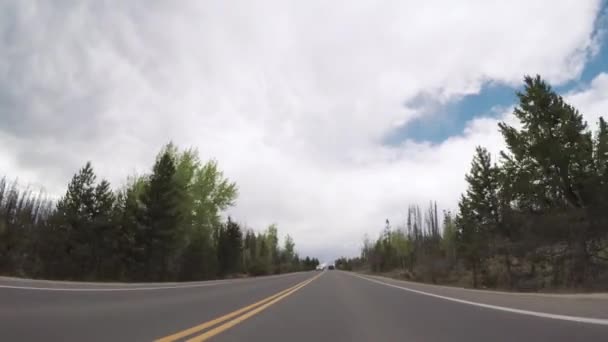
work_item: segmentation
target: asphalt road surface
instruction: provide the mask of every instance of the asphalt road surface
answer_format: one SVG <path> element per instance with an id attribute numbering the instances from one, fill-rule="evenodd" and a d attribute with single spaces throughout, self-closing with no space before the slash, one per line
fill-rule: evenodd
<path id="1" fill-rule="evenodd" d="M 332 270 L 323 272 L 310 272 L 248 279 L 166 284 L 97 284 L 33 281 L 0 278 L 0 341 L 265 341 L 468 341 L 608 341 L 608 295 L 536 295 L 478 291 L 417 284 Z"/>

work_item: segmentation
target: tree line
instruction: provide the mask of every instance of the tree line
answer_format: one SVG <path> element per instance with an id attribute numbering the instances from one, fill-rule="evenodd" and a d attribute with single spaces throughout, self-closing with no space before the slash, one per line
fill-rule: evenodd
<path id="1" fill-rule="evenodd" d="M 368 269 L 374 272 L 393 272 L 410 279 L 434 282 L 468 284 L 474 287 L 494 287 L 525 290 L 568 288 L 608 289 L 608 127 L 604 119 L 600 118 L 595 130 L 589 129 L 580 112 L 561 97 L 539 76 L 525 76 L 523 90 L 517 93 L 519 102 L 514 110 L 515 124 L 500 122 L 498 128 L 505 140 L 507 149 L 494 158 L 484 147 L 477 147 L 469 171 L 465 176 L 468 187 L 460 199 L 457 213 L 444 212 L 440 229 L 438 225 L 436 204 L 431 204 L 423 215 L 417 206 L 409 207 L 406 224 L 393 230 L 388 221 L 380 237 L 372 243 L 366 238 L 359 258 L 339 258 L 335 263 L 341 269 Z"/>
<path id="2" fill-rule="evenodd" d="M 214 160 L 202 163 L 195 149 L 180 151 L 172 144 L 168 144 L 159 153 L 150 173 L 130 178 L 126 187 L 114 191 L 107 180 L 98 180 L 90 161 L 71 178 L 64 196 L 57 201 L 51 201 L 42 193 L 36 193 L 4 178 L 0 179 L 0 274 L 49 279 L 120 281 L 178 281 L 210 279 L 244 274 L 262 275 L 315 269 L 319 262 L 316 258 L 300 258 L 296 251 L 293 239 L 287 234 L 283 244 L 279 243 L 277 226 L 272 225 L 260 233 L 245 227 L 230 218 L 223 219 L 222 214 L 227 208 L 234 205 L 238 194 L 237 185 L 226 178 Z"/>

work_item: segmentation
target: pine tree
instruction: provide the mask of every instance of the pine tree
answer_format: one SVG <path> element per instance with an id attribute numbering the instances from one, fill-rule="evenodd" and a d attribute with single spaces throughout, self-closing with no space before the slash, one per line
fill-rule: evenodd
<path id="1" fill-rule="evenodd" d="M 490 153 L 484 148 L 477 146 L 475 155 L 473 159 L 470 171 L 465 177 L 468 184 L 468 188 L 466 194 L 470 201 L 470 206 L 476 217 L 481 230 L 485 231 L 488 235 L 495 232 L 500 220 L 498 191 L 499 193 L 498 173 L 498 169 L 492 165 Z"/>
<path id="2" fill-rule="evenodd" d="M 248 229 L 245 234 L 243 245 L 243 254 L 242 261 L 243 271 L 251 274 L 254 266 L 255 260 L 257 256 L 257 245 L 256 236 L 254 232 L 250 229 Z"/>
<path id="3" fill-rule="evenodd" d="M 284 246 L 281 252 L 281 272 L 290 272 L 295 271 L 298 267 L 299 260 L 297 260 L 297 255 L 295 252 L 295 244 L 293 240 L 290 235 L 286 235 L 284 242 Z"/>
<path id="4" fill-rule="evenodd" d="M 221 275 L 230 274 L 240 272 L 240 263 L 242 259 L 242 233 L 239 225 L 235 222 L 228 218 L 227 224 L 220 229 L 218 244 L 218 258 L 220 266 L 219 270 Z"/>
<path id="5" fill-rule="evenodd" d="M 272 224 L 267 228 L 266 235 L 267 243 L 266 245 L 268 249 L 271 268 L 272 273 L 279 273 L 279 267 L 280 259 L 279 261 L 278 230 L 276 224 Z"/>
<path id="6" fill-rule="evenodd" d="M 269 247 L 268 242 L 268 238 L 265 234 L 259 233 L 256 237 L 257 245 L 256 249 L 257 251 L 256 255 L 254 259 L 253 266 L 251 273 L 253 275 L 262 275 L 271 273 L 273 268 L 272 259 L 272 254 Z"/>
<path id="7" fill-rule="evenodd" d="M 218 276 L 218 245 L 222 245 L 222 265 L 226 273 L 240 272 L 244 269 L 254 274 L 265 274 L 278 271 L 279 250 L 276 227 L 269 229 L 267 234 L 256 235 L 249 230 L 244 244 L 240 226 L 231 220 L 222 226 L 221 213 L 234 203 L 238 190 L 235 183 L 226 179 L 214 160 L 201 164 L 196 150 L 191 149 L 181 152 L 172 144 L 167 144 L 157 157 L 151 174 L 134 178 L 126 188 L 114 193 L 106 179 L 98 182 L 89 162 L 73 176 L 65 194 L 55 206 L 40 194 L 36 195 L 28 189 L 20 191 L 16 182 L 10 183 L 4 178 L 0 178 L 0 272 L 46 278 L 95 280 L 133 280 L 144 281 L 186 279 L 206 279 Z M 294 270 L 300 268 L 300 261 L 295 251 L 290 251 L 290 259 Z M 244 246 L 247 253 L 247 259 L 243 253 Z"/>
<path id="8" fill-rule="evenodd" d="M 441 242 L 441 248 L 445 254 L 449 262 L 454 262 L 456 258 L 456 248 L 457 230 L 454 219 L 450 211 L 446 211 L 448 212 L 444 212 L 443 225 L 443 232 Z"/>
<path id="9" fill-rule="evenodd" d="M 598 131 L 595 139 L 594 148 L 594 159 L 599 180 L 599 186 L 605 189 L 608 185 L 608 125 L 604 119 L 600 116 Z"/>
<path id="10" fill-rule="evenodd" d="M 547 226 L 542 233 L 537 233 L 540 239 L 550 235 L 567 240 L 573 251 L 573 264 L 571 278 L 574 283 L 581 284 L 586 276 L 589 256 L 587 248 L 587 242 L 593 229 L 592 222 L 588 220 L 584 223 L 576 223 L 574 218 L 570 224 L 561 226 L 551 223 L 551 218 L 561 214 L 567 209 L 574 216 L 589 216 L 589 207 L 594 205 L 594 188 L 597 176 L 594 160 L 592 135 L 578 110 L 568 104 L 545 83 L 538 75 L 534 78 L 527 76 L 524 80 L 524 91 L 518 93 L 519 104 L 515 109 L 514 114 L 522 124 L 520 130 L 503 123 L 499 125 L 510 152 L 502 154 L 507 168 L 515 179 L 518 186 L 513 189 L 514 201 L 521 203 L 524 207 L 541 215 L 549 220 L 546 224 L 540 223 L 535 226 Z"/>
<path id="11" fill-rule="evenodd" d="M 118 254 L 116 243 L 120 237 L 114 215 L 115 197 L 108 181 L 103 180 L 95 187 L 94 196 L 95 200 L 93 208 L 92 220 L 91 224 L 92 234 L 91 248 L 93 277 L 97 279 L 111 279 L 115 277 L 116 265 L 117 260 L 115 258 Z"/>
<path id="12" fill-rule="evenodd" d="M 536 185 L 532 190 L 539 200 L 538 207 L 542 207 L 547 205 L 564 207 L 564 206 L 580 208 L 586 205 L 587 199 L 583 197 L 585 181 L 592 171 L 592 137 L 582 116 L 575 108 L 564 102 L 563 98 L 555 93 L 548 84 L 538 76 L 534 78 L 526 75 L 524 92 L 518 92 L 519 104 L 514 113 L 523 126 L 519 130 L 504 123 L 498 124 L 507 144 L 510 153 L 502 153 L 505 158 L 520 166 L 520 172 L 528 173 Z M 531 194 L 523 189 L 522 195 Z"/>
<path id="13" fill-rule="evenodd" d="M 17 180 L 10 186 L 4 177 L 0 181 L 0 272 L 7 273 L 13 271 L 12 253 L 15 243 L 14 211 L 19 197 L 17 187 Z"/>
<path id="14" fill-rule="evenodd" d="M 146 280 L 147 237 L 146 216 L 146 209 L 143 199 L 144 194 L 148 185 L 148 180 L 144 177 L 134 177 L 129 180 L 129 184 L 120 192 L 115 205 L 115 213 L 119 227 L 119 239 L 116 241 L 119 252 L 117 257 L 121 260 L 122 269 L 117 272 L 124 278 L 132 280 Z"/>
<path id="15" fill-rule="evenodd" d="M 143 240 L 145 260 L 145 271 L 147 279 L 166 280 L 171 278 L 172 272 L 176 271 L 173 267 L 180 236 L 178 228 L 181 219 L 179 208 L 181 192 L 175 181 L 175 162 L 169 150 L 164 150 L 157 159 L 151 176 L 142 196 L 142 201 L 145 207 L 145 213 L 141 218 Z"/>
<path id="16" fill-rule="evenodd" d="M 96 208 L 95 189 L 95 184 L 96 176 L 93 170 L 91 163 L 87 162 L 72 179 L 68 185 L 68 189 L 64 197 L 60 199 L 57 205 L 57 221 L 63 230 L 62 235 L 65 240 L 65 247 L 64 251 L 66 260 L 58 272 L 63 275 L 75 278 L 81 278 L 95 276 L 90 274 L 93 268 L 94 260 L 93 252 L 94 248 L 93 244 L 96 238 L 93 223 Z"/>
<path id="17" fill-rule="evenodd" d="M 456 217 L 457 236 L 458 246 L 458 251 L 472 271 L 472 286 L 476 288 L 478 285 L 478 278 L 482 260 L 484 243 L 482 234 L 477 223 L 473 209 L 471 208 L 470 199 L 464 196 L 462 196 L 458 206 L 459 208 L 459 213 Z"/>
<path id="18" fill-rule="evenodd" d="M 596 173 L 596 177 L 592 184 L 587 188 L 593 191 L 594 199 L 590 212 L 592 216 L 592 222 L 590 236 L 596 240 L 608 232 L 608 212 L 606 209 L 608 206 L 608 125 L 604 119 L 600 116 L 599 123 L 599 127 L 594 142 L 594 158 Z"/>
<path id="19" fill-rule="evenodd" d="M 187 244 L 181 257 L 181 263 L 180 280 L 186 280 L 184 281 L 210 279 L 216 276 L 218 272 L 218 263 L 217 256 L 214 249 L 211 248 L 212 244 L 209 240 L 210 236 L 201 230 L 194 230 L 190 233 L 188 245 Z"/>
<path id="20" fill-rule="evenodd" d="M 477 147 L 475 155 L 472 162 L 470 171 L 465 177 L 468 184 L 466 195 L 461 198 L 459 205 L 460 214 L 456 219 L 461 250 L 473 272 L 473 286 L 478 287 L 478 276 L 483 267 L 483 260 L 487 256 L 490 239 L 497 230 L 500 218 L 498 192 L 499 186 L 497 169 L 492 165 L 490 153 L 485 148 Z"/>

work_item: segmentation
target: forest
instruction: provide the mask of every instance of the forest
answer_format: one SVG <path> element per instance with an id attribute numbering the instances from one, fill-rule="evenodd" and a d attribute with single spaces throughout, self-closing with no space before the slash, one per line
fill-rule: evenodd
<path id="1" fill-rule="evenodd" d="M 34 191 L 6 178 L 0 179 L 0 275 L 49 279 L 95 281 L 187 281 L 251 275 L 255 276 L 315 269 L 319 262 L 316 258 L 302 258 L 296 253 L 294 240 L 288 235 L 280 243 L 277 226 L 273 224 L 263 231 L 255 231 L 224 215 L 226 209 L 234 205 L 238 195 L 238 186 L 224 176 L 215 160 L 202 162 L 194 149 L 180 150 L 171 142 L 160 151 L 150 172 L 129 178 L 126 186 L 115 191 L 107 180 L 99 179 L 89 161 L 72 178 L 64 195 L 55 201 L 41 191 Z"/>
<path id="2" fill-rule="evenodd" d="M 341 269 L 381 273 L 416 281 L 486 288 L 496 288 L 529 291 L 571 289 L 608 290 L 608 127 L 603 117 L 590 128 L 580 112 L 568 103 L 539 76 L 526 76 L 513 113 L 517 121 L 512 125 L 502 121 L 498 126 L 507 148 L 494 157 L 482 145 L 476 148 L 466 179 L 467 189 L 461 196 L 456 212 L 445 211 L 439 216 L 436 203 L 431 202 L 425 211 L 415 204 L 407 209 L 406 222 L 393 228 L 388 220 L 379 237 L 373 241 L 365 237 L 359 258 L 338 258 L 335 265 Z"/>

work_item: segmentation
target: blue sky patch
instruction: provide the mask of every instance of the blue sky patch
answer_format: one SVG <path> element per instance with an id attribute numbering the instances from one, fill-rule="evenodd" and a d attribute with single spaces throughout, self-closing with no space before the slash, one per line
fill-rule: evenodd
<path id="1" fill-rule="evenodd" d="M 479 94 L 468 95 L 456 101 L 451 102 L 429 115 L 426 115 L 413 120 L 398 128 L 386 137 L 385 143 L 389 145 L 397 145 L 403 141 L 409 139 L 417 141 L 429 141 L 433 143 L 441 142 L 449 137 L 462 133 L 468 121 L 479 116 L 489 117 L 494 116 L 499 114 L 496 109 L 501 108 L 505 108 L 513 104 L 516 98 L 515 89 L 509 86 L 498 84 L 491 84 L 483 87 Z"/>
<path id="2" fill-rule="evenodd" d="M 398 145 L 406 140 L 423 141 L 434 143 L 439 143 L 452 136 L 462 134 L 468 122 L 476 117 L 492 117 L 500 114 L 500 108 L 507 108 L 517 102 L 515 92 L 519 89 L 503 84 L 489 83 L 482 86 L 478 94 L 468 95 L 440 107 L 429 114 L 415 119 L 396 129 L 385 137 L 384 143 L 388 145 Z M 564 93 L 584 88 L 600 73 L 608 71 L 608 50 L 604 41 L 607 35 L 608 25 L 608 8 L 604 1 L 604 7 L 600 12 L 597 22 L 596 32 L 600 32 L 601 41 L 598 53 L 588 60 L 579 78 L 558 86 L 554 87 L 557 92 Z M 407 105 L 411 107 L 418 107 L 427 99 L 424 95 Z"/>

